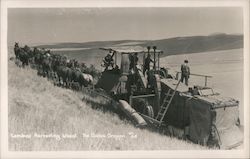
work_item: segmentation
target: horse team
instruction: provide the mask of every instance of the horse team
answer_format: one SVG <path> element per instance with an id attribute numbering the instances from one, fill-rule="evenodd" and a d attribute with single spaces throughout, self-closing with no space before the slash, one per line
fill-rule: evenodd
<path id="1" fill-rule="evenodd" d="M 26 45 L 23 47 L 19 47 L 18 43 L 15 43 L 14 50 L 14 51 L 16 58 L 16 64 L 21 67 L 25 67 L 29 65 L 33 68 L 37 70 L 37 74 L 41 76 L 46 77 L 50 80 L 53 80 L 55 85 L 56 85 L 77 90 L 79 90 L 85 87 L 93 85 L 93 76 L 87 73 L 86 73 L 89 68 L 84 64 L 86 63 L 79 63 L 77 60 L 73 59 L 69 59 L 68 60 L 66 56 L 58 55 L 60 54 L 51 53 L 50 50 L 40 49 L 35 47 L 32 49 Z"/>

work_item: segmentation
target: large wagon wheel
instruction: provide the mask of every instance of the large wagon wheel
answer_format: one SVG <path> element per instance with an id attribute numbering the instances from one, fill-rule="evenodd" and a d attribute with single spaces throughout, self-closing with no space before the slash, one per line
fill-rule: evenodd
<path id="1" fill-rule="evenodd" d="M 154 118 L 154 114 L 153 107 L 150 105 L 146 105 L 145 108 L 145 114 L 152 118 Z"/>
<path id="2" fill-rule="evenodd" d="M 154 118 L 154 112 L 153 108 L 146 99 L 138 98 L 134 100 L 133 101 L 133 107 L 136 111 L 144 114 L 152 118 Z"/>

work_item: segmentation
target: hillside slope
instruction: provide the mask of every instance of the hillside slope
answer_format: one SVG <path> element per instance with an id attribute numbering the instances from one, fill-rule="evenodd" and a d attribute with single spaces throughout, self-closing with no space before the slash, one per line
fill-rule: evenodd
<path id="1" fill-rule="evenodd" d="M 155 133 L 149 131 L 136 128 L 128 121 L 122 120 L 114 113 L 91 108 L 91 102 L 87 104 L 82 100 L 83 94 L 69 90 L 54 86 L 51 81 L 36 75 L 36 71 L 29 68 L 22 69 L 17 67 L 13 61 L 9 61 L 8 68 L 8 80 L 9 110 L 8 114 L 9 120 L 9 150 L 20 151 L 20 150 L 31 151 L 37 151 L 42 150 L 46 151 L 55 150 L 168 150 L 177 149 L 181 150 L 192 149 L 206 149 L 208 148 L 191 143 Z M 94 102 L 104 103 L 104 101 L 97 97 Z"/>

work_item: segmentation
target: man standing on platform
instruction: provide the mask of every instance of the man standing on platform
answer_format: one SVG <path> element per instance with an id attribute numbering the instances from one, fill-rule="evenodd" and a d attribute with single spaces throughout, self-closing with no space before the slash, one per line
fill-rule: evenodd
<path id="1" fill-rule="evenodd" d="M 186 60 L 185 59 L 184 64 L 181 65 L 181 80 L 182 84 L 185 79 L 185 83 L 188 87 L 188 81 L 190 74 L 190 69 L 188 65 L 188 60 Z"/>
<path id="2" fill-rule="evenodd" d="M 153 59 L 152 61 L 151 57 L 149 53 L 146 58 L 144 64 L 143 73 L 145 76 L 145 72 L 150 70 L 150 63 L 152 62 L 153 64 Z"/>

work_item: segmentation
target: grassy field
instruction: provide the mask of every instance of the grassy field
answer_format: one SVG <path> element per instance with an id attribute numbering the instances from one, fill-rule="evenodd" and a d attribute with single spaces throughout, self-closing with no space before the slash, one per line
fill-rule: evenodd
<path id="1" fill-rule="evenodd" d="M 52 82 L 44 78 L 37 76 L 36 71 L 29 68 L 22 69 L 17 67 L 12 60 L 8 62 L 8 87 L 9 103 L 8 107 L 9 133 L 9 150 L 16 151 L 38 151 L 75 150 L 166 150 L 209 149 L 196 144 L 162 135 L 148 130 L 142 130 L 135 127 L 127 120 L 121 120 L 117 114 L 97 108 L 93 109 L 91 102 L 82 101 L 82 98 L 88 96 L 74 91 L 54 86 Z M 104 104 L 107 102 L 99 97 L 94 99 L 95 103 Z M 13 56 L 13 52 L 9 51 L 9 57 Z"/>

